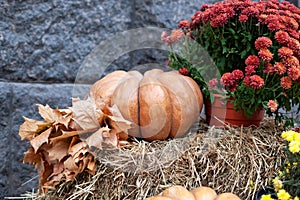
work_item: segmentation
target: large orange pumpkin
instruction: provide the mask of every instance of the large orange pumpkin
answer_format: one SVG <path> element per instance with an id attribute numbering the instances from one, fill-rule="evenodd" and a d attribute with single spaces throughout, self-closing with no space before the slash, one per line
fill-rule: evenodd
<path id="1" fill-rule="evenodd" d="M 96 99 L 101 97 L 105 103 L 111 105 L 116 104 L 125 119 L 133 122 L 133 126 L 129 131 L 129 135 L 140 138 L 143 138 L 149 141 L 158 140 L 163 140 L 169 137 L 173 138 L 183 136 L 199 116 L 201 110 L 203 105 L 203 96 L 197 84 L 189 77 L 180 75 L 177 71 L 164 72 L 158 69 L 153 69 L 144 73 L 144 76 L 137 71 L 116 71 L 109 74 L 95 83 L 91 88 L 89 95 Z"/>

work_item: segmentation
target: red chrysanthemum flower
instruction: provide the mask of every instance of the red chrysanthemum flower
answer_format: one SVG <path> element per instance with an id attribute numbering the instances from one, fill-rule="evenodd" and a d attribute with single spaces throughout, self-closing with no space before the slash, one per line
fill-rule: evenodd
<path id="1" fill-rule="evenodd" d="M 287 46 L 293 50 L 299 50 L 300 48 L 300 43 L 297 39 L 293 38 L 289 38 L 287 45 Z"/>
<path id="2" fill-rule="evenodd" d="M 201 12 L 202 10 L 202 12 L 208 9 L 209 7 L 210 9 L 210 5 L 208 4 L 203 4 L 200 9 Z"/>
<path id="3" fill-rule="evenodd" d="M 290 39 L 290 37 L 288 33 L 284 31 L 280 30 L 281 31 L 277 31 L 275 34 L 275 38 L 278 43 L 282 45 L 284 45 L 288 43 Z"/>
<path id="4" fill-rule="evenodd" d="M 299 67 L 300 67 L 298 58 L 294 57 L 296 56 L 292 56 L 285 59 L 282 59 L 282 63 L 287 67 L 291 67 L 293 66 L 298 68 Z"/>
<path id="5" fill-rule="evenodd" d="M 270 38 L 266 37 L 260 37 L 256 39 L 255 44 L 255 48 L 258 50 L 269 48 L 272 44 L 272 40 Z"/>
<path id="6" fill-rule="evenodd" d="M 246 15 L 240 15 L 239 17 L 239 21 L 242 22 L 246 22 L 248 20 L 248 16 Z"/>
<path id="7" fill-rule="evenodd" d="M 271 53 L 269 49 L 261 49 L 258 53 L 258 54 L 262 61 L 266 62 L 270 62 L 273 58 L 273 54 Z"/>
<path id="8" fill-rule="evenodd" d="M 218 27 L 222 26 L 228 22 L 228 15 L 224 13 L 219 15 L 218 15 L 211 19 L 210 23 L 212 27 Z"/>
<path id="9" fill-rule="evenodd" d="M 270 63 L 268 63 L 264 65 L 264 73 L 267 74 L 273 75 L 274 73 L 274 68 L 272 64 Z"/>
<path id="10" fill-rule="evenodd" d="M 291 48 L 286 47 L 282 47 L 278 49 L 278 56 L 283 59 L 287 59 L 287 58 L 292 56 L 293 54 L 293 50 L 289 49 Z"/>
<path id="11" fill-rule="evenodd" d="M 292 66 L 294 67 L 290 67 L 288 70 L 288 75 L 291 79 L 295 81 L 296 80 L 300 77 L 300 69 L 296 67 Z"/>
<path id="12" fill-rule="evenodd" d="M 232 79 L 232 74 L 228 72 L 226 73 L 224 73 L 221 78 L 221 84 L 224 86 L 228 86 L 232 84 L 234 82 L 235 82 L 233 78 Z"/>
<path id="13" fill-rule="evenodd" d="M 187 20 L 183 20 L 178 23 L 178 28 L 186 28 L 186 29 L 190 28 L 190 22 Z"/>
<path id="14" fill-rule="evenodd" d="M 256 72 L 256 68 L 258 67 L 252 65 L 248 65 L 247 67 L 246 65 L 245 71 L 245 75 L 248 76 L 249 76 L 255 73 Z"/>
<path id="15" fill-rule="evenodd" d="M 283 77 L 281 79 L 281 83 L 280 83 L 283 88 L 286 89 L 290 89 L 292 85 L 292 79 L 288 76 Z"/>
<path id="16" fill-rule="evenodd" d="M 268 107 L 271 111 L 271 112 L 275 112 L 277 110 L 278 106 L 277 102 L 273 100 L 269 100 L 267 105 Z"/>
<path id="17" fill-rule="evenodd" d="M 233 91 L 235 90 L 238 84 L 233 77 L 231 73 L 227 72 L 228 73 L 224 73 L 221 78 L 221 84 L 227 88 L 228 90 Z"/>
<path id="18" fill-rule="evenodd" d="M 250 76 L 246 76 L 243 81 L 245 86 L 250 87 L 252 86 L 250 86 L 251 80 Z"/>
<path id="19" fill-rule="evenodd" d="M 259 89 L 263 87 L 264 83 L 263 77 L 262 79 L 259 75 L 253 75 L 251 76 L 250 77 L 250 87 L 252 87 L 254 89 Z"/>
<path id="20" fill-rule="evenodd" d="M 209 10 L 210 9 L 206 10 L 202 13 L 202 18 L 203 22 L 207 23 L 207 21 L 208 23 L 211 18 L 212 14 L 213 13 Z"/>
<path id="21" fill-rule="evenodd" d="M 184 67 L 182 68 L 181 68 L 178 70 L 181 75 L 189 76 L 188 75 L 189 72 L 188 69 Z"/>
<path id="22" fill-rule="evenodd" d="M 243 72 L 241 70 L 237 69 L 232 71 L 232 75 L 233 79 L 238 80 L 242 79 L 244 76 Z"/>
<path id="23" fill-rule="evenodd" d="M 252 6 L 248 7 L 246 7 L 246 8 L 242 10 L 241 14 L 244 15 L 246 15 L 250 17 L 256 17 L 260 15 L 258 14 L 260 14 L 258 9 L 256 7 Z"/>
<path id="24" fill-rule="evenodd" d="M 277 72 L 279 75 L 283 75 L 286 71 L 286 68 L 284 64 L 280 62 L 276 62 L 274 65 L 274 69 L 276 73 Z"/>
<path id="25" fill-rule="evenodd" d="M 212 78 L 214 79 L 209 80 L 209 85 L 207 86 L 211 89 L 215 89 L 217 86 L 218 80 L 216 78 Z"/>
<path id="26" fill-rule="evenodd" d="M 259 58 L 258 57 L 254 55 L 250 55 L 250 57 L 249 55 L 245 61 L 245 64 L 248 65 L 257 66 L 255 67 L 259 66 L 260 62 Z"/>
<path id="27" fill-rule="evenodd" d="M 191 22 L 192 20 L 191 25 L 191 27 L 199 25 L 201 22 L 203 17 L 203 13 L 198 11 L 191 17 Z"/>

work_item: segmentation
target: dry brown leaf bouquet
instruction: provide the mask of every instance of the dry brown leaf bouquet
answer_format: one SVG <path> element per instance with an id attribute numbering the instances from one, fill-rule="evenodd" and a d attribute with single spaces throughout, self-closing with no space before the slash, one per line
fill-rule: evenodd
<path id="1" fill-rule="evenodd" d="M 95 99 L 89 96 L 86 100 L 72 99 L 72 107 L 65 109 L 52 109 L 47 105 L 45 106 L 38 104 L 39 113 L 43 119 L 43 121 L 25 118 L 25 122 L 20 127 L 19 134 L 22 140 L 29 140 L 31 146 L 24 156 L 23 161 L 28 163 L 34 165 L 38 172 L 39 182 L 39 193 L 46 193 L 48 189 L 57 185 L 62 181 L 73 181 L 78 174 L 86 170 L 88 173 L 93 174 L 96 172 L 96 153 L 91 149 L 101 149 L 103 144 L 107 144 L 115 146 L 119 146 L 126 143 L 127 137 L 127 130 L 131 127 L 131 123 L 123 118 L 118 108 L 114 105 L 111 107 L 107 106 L 100 98 Z"/>

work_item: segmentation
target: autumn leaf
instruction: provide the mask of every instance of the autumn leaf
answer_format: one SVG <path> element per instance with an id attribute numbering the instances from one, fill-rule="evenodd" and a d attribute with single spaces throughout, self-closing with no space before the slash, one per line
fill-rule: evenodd
<path id="1" fill-rule="evenodd" d="M 109 116 L 107 117 L 111 119 L 109 124 L 113 127 L 112 128 L 116 130 L 116 133 L 122 132 L 126 132 L 124 133 L 128 134 L 128 129 L 130 129 L 132 123 L 124 118 L 116 105 L 113 105 L 110 109 L 111 113 L 112 111 L 112 116 Z"/>
<path id="2" fill-rule="evenodd" d="M 68 169 L 70 171 L 78 171 L 78 166 L 76 164 L 75 159 L 74 161 L 73 157 L 70 156 L 64 163 L 65 170 L 66 169 Z"/>
<path id="3" fill-rule="evenodd" d="M 51 144 L 51 148 L 50 148 L 44 151 L 46 151 L 48 155 L 48 160 L 46 160 L 50 163 L 56 162 L 56 160 L 60 161 L 65 157 L 68 155 L 68 151 L 70 143 L 70 141 L 66 139 L 65 140 L 61 140 L 53 141 Z"/>
<path id="4" fill-rule="evenodd" d="M 85 141 L 88 145 L 90 147 L 95 147 L 99 149 L 103 148 L 102 147 L 103 137 L 103 128 L 100 128 L 86 139 L 85 140 Z"/>
<path id="5" fill-rule="evenodd" d="M 40 147 L 41 146 L 45 143 L 48 143 L 49 137 L 51 133 L 53 128 L 51 127 L 49 128 L 31 140 L 30 141 L 31 146 L 34 148 L 35 152 L 36 153 Z"/>
<path id="6" fill-rule="evenodd" d="M 104 117 L 104 115 L 101 109 L 97 108 L 93 98 L 89 98 L 85 100 L 81 100 L 78 98 L 72 100 L 72 105 L 71 109 L 73 113 L 73 120 L 83 129 L 92 129 L 99 128 L 102 121 Z"/>
<path id="7" fill-rule="evenodd" d="M 51 123 L 40 121 L 35 120 L 24 117 L 25 122 L 20 126 L 19 130 L 19 134 L 21 138 L 21 140 L 26 140 L 24 139 L 31 140 L 39 133 L 48 128 L 49 128 L 50 124 Z"/>
<path id="8" fill-rule="evenodd" d="M 32 146 L 31 148 L 30 146 L 29 150 L 24 153 L 23 163 L 24 162 L 26 162 L 30 164 L 35 166 L 36 169 L 38 164 L 39 165 L 41 163 L 42 159 L 42 155 L 40 153 L 36 154 Z"/>
<path id="9" fill-rule="evenodd" d="M 39 111 L 39 113 L 43 118 L 46 122 L 51 123 L 58 123 L 62 124 L 66 127 L 68 127 L 69 124 L 71 119 L 72 119 L 72 116 L 70 115 L 72 111 L 69 111 L 66 109 L 60 111 L 59 109 L 53 109 L 48 105 L 44 106 L 40 104 L 37 104 Z M 64 112 L 66 116 L 63 115 Z"/>

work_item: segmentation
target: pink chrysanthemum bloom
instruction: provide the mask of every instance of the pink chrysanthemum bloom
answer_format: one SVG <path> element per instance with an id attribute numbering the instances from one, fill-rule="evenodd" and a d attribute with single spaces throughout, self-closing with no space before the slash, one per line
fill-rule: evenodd
<path id="1" fill-rule="evenodd" d="M 291 79 L 295 81 L 296 80 L 300 77 L 300 69 L 298 67 L 292 66 L 294 67 L 290 67 L 288 70 L 288 75 Z"/>
<path id="2" fill-rule="evenodd" d="M 284 23 L 286 23 L 289 28 L 296 30 L 298 30 L 299 26 L 298 22 L 293 18 L 291 17 L 286 16 L 282 16 Z"/>
<path id="3" fill-rule="evenodd" d="M 260 37 L 256 39 L 255 44 L 255 48 L 258 50 L 269 48 L 272 44 L 272 40 L 270 38 L 266 37 Z"/>
<path id="4" fill-rule="evenodd" d="M 183 20 L 178 23 L 178 28 L 190 28 L 190 22 L 187 20 Z"/>
<path id="5" fill-rule="evenodd" d="M 278 49 L 278 56 L 283 59 L 287 59 L 287 58 L 292 56 L 293 54 L 293 50 L 289 49 L 291 48 L 286 47 L 282 47 Z"/>
<path id="6" fill-rule="evenodd" d="M 280 62 L 275 62 L 274 67 L 274 71 L 280 75 L 282 75 L 286 72 L 286 68 L 284 64 Z"/>
<path id="7" fill-rule="evenodd" d="M 283 77 L 281 79 L 281 83 L 280 83 L 283 88 L 286 89 L 290 89 L 292 85 L 292 79 L 288 76 Z"/>
<path id="8" fill-rule="evenodd" d="M 239 17 L 239 21 L 242 22 L 246 22 L 248 20 L 248 16 L 246 15 L 240 15 Z"/>
<path id="9" fill-rule="evenodd" d="M 284 45 L 288 43 L 290 39 L 290 37 L 288 33 L 284 31 L 281 30 L 275 33 L 275 38 L 278 43 L 282 45 Z"/>
<path id="10" fill-rule="evenodd" d="M 287 67 L 293 67 L 291 66 L 300 67 L 299 61 L 298 58 L 294 57 L 296 56 L 292 56 L 285 59 L 282 59 L 282 63 Z"/>
<path id="11" fill-rule="evenodd" d="M 184 34 L 184 32 L 178 29 L 177 30 L 173 30 L 170 36 L 169 35 L 171 43 L 176 43 L 181 39 Z"/>
<path id="12" fill-rule="evenodd" d="M 233 79 L 238 80 L 242 79 L 244 76 L 243 72 L 241 70 L 237 69 L 235 70 L 233 70 L 231 74 L 232 74 Z"/>
<path id="13" fill-rule="evenodd" d="M 293 50 L 299 50 L 300 48 L 300 43 L 297 39 L 293 38 L 289 38 L 287 45 L 287 46 Z"/>
<path id="14" fill-rule="evenodd" d="M 287 28 L 287 32 L 291 35 L 290 36 L 296 39 L 299 39 L 300 37 L 298 30 L 288 29 Z"/>
<path id="15" fill-rule="evenodd" d="M 250 87 L 252 87 L 254 89 L 259 89 L 263 87 L 264 83 L 263 77 L 262 79 L 259 75 L 253 75 L 251 76 L 250 77 Z"/>
<path id="16" fill-rule="evenodd" d="M 258 54 L 262 61 L 266 62 L 270 62 L 273 58 L 273 54 L 271 53 L 269 49 L 261 49 L 258 53 Z"/>
<path id="17" fill-rule="evenodd" d="M 217 86 L 218 80 L 216 78 L 212 78 L 214 79 L 209 80 L 209 86 L 207 86 L 211 89 L 215 89 Z"/>
<path id="18" fill-rule="evenodd" d="M 267 74 L 273 75 L 274 73 L 274 68 L 272 64 L 270 63 L 268 63 L 264 65 L 264 73 Z"/>
<path id="19" fill-rule="evenodd" d="M 275 112 L 277 110 L 278 106 L 277 102 L 273 100 L 269 100 L 267 105 L 268 107 L 271 111 L 271 112 Z"/>
<path id="20" fill-rule="evenodd" d="M 167 44 L 169 46 L 171 43 L 170 38 L 167 32 L 165 31 L 163 31 L 161 35 L 161 40 Z"/>
<path id="21" fill-rule="evenodd" d="M 188 72 L 189 73 L 187 68 L 183 67 L 184 68 L 181 68 L 178 70 L 181 75 L 183 75 L 188 76 Z"/>
<path id="22" fill-rule="evenodd" d="M 246 15 L 250 17 L 256 17 L 260 14 L 259 10 L 255 7 L 253 6 L 249 6 L 251 7 L 248 7 L 242 10 L 241 14 L 244 15 Z"/>
<path id="23" fill-rule="evenodd" d="M 245 71 L 245 75 L 248 76 L 249 76 L 255 73 L 256 72 L 256 68 L 258 67 L 252 65 L 248 65 L 247 67 L 246 65 Z"/>
<path id="24" fill-rule="evenodd" d="M 275 21 L 268 23 L 268 25 L 267 26 L 269 30 L 273 31 L 277 31 L 283 29 L 281 28 L 285 28 L 284 24 L 279 21 Z"/>
<path id="25" fill-rule="evenodd" d="M 224 10 L 225 12 L 228 16 L 230 18 L 236 15 L 236 14 L 233 8 L 231 7 L 226 7 Z"/>
<path id="26" fill-rule="evenodd" d="M 266 23 L 266 20 L 268 16 L 267 14 L 260 14 L 258 18 L 259 22 L 260 22 L 264 24 Z"/>
<path id="27" fill-rule="evenodd" d="M 259 66 L 260 62 L 259 58 L 258 57 L 254 55 L 250 55 L 250 57 L 249 55 L 245 61 L 245 64 L 248 65 L 257 66 L 255 67 Z"/>

